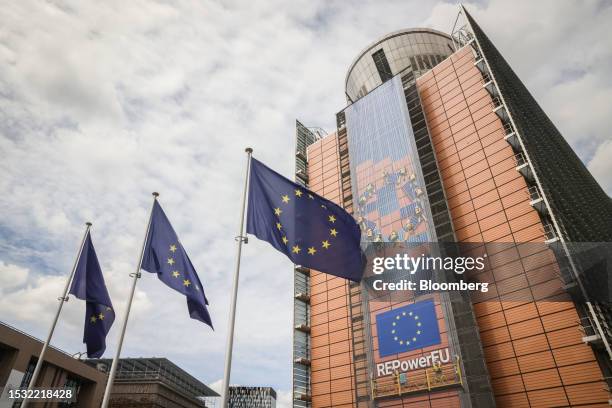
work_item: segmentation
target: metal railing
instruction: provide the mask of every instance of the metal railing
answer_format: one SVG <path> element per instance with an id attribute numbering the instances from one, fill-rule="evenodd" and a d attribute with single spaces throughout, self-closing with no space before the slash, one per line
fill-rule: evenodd
<path id="1" fill-rule="evenodd" d="M 463 385 L 463 376 L 458 356 L 453 363 L 439 364 L 430 368 L 413 371 L 406 373 L 398 373 L 388 376 L 380 377 L 372 380 L 372 398 L 388 397 L 434 390 L 440 388 Z"/>
<path id="2" fill-rule="evenodd" d="M 544 223 L 542 229 L 546 239 L 546 241 L 553 241 L 558 239 L 558 237 L 552 224 L 548 223 Z"/>
<path id="3" fill-rule="evenodd" d="M 506 136 L 510 135 L 514 133 L 514 129 L 511 123 L 507 122 L 506 121 L 503 125 L 504 132 Z"/>
<path id="4" fill-rule="evenodd" d="M 500 98 L 498 97 L 493 97 L 491 102 L 491 106 L 493 110 L 494 110 L 502 106 L 502 102 Z"/>
<path id="5" fill-rule="evenodd" d="M 529 197 L 532 202 L 535 201 L 543 199 L 538 188 L 534 185 L 535 186 L 530 186 L 528 189 L 528 193 Z"/>
<path id="6" fill-rule="evenodd" d="M 483 86 L 491 82 L 492 81 L 491 77 L 487 72 L 483 72 L 482 75 L 482 80 Z"/>
<path id="7" fill-rule="evenodd" d="M 527 164 L 527 162 L 524 156 L 521 152 L 519 152 L 514 155 L 516 166 L 516 167 L 520 167 Z"/>

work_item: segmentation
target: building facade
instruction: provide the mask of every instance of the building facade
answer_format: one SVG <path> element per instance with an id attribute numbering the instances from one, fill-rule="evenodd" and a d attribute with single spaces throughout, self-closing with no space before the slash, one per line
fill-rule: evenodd
<path id="1" fill-rule="evenodd" d="M 110 400 L 109 406 L 119 408 L 155 408 L 159 407 L 184 408 L 206 407 L 205 399 L 219 397 L 217 393 L 166 358 L 121 358 L 119 362 L 116 373 Z M 89 359 L 86 363 L 102 372 L 106 372 L 111 368 L 112 359 Z"/>
<path id="2" fill-rule="evenodd" d="M 229 386 L 229 393 L 228 408 L 275 408 L 277 396 L 275 390 L 270 387 L 240 386 Z"/>
<path id="3" fill-rule="evenodd" d="M 347 107 L 337 114 L 337 131 L 321 138 L 297 122 L 296 179 L 351 212 L 362 227 L 363 242 L 452 243 L 489 256 L 487 273 L 475 278 L 488 281 L 492 288 L 486 295 L 473 297 L 454 292 L 416 292 L 400 297 L 370 290 L 366 281 L 361 285 L 295 266 L 294 407 L 394 407 L 411 406 L 434 407 L 530 407 L 607 405 L 610 395 L 606 378 L 610 376 L 610 313 L 605 305 L 593 299 L 582 280 L 576 243 L 612 243 L 612 203 L 469 13 L 461 7 L 458 23 L 450 36 L 431 30 L 405 30 L 387 35 L 364 50 L 349 69 L 346 82 Z M 384 349 L 384 318 L 394 313 L 409 312 L 430 304 L 438 335 L 437 342 L 388 354 Z"/>
<path id="4" fill-rule="evenodd" d="M 205 385 L 165 358 L 125 358 L 120 359 L 111 395 L 110 406 L 124 408 L 140 408 L 168 407 L 177 408 L 206 407 L 205 398 L 218 398 L 218 394 Z M 47 350 L 42 368 L 36 384 L 36 388 L 71 388 L 76 396 L 71 402 L 51 402 L 39 403 L 32 400 L 33 406 L 58 407 L 97 407 L 101 404 L 107 381 L 107 373 L 112 363 L 112 359 L 96 359 L 80 360 L 82 353 L 78 353 L 72 356 L 51 346 Z M 27 389 L 44 342 L 5 324 L 0 323 L 0 382 L 1 388 L 0 407 L 20 407 L 20 402 L 11 401 L 8 396 L 9 389 Z"/>
<path id="5" fill-rule="evenodd" d="M 76 402 L 63 404 L 57 403 L 49 404 L 53 406 L 95 407 L 100 405 L 106 384 L 106 374 L 101 372 L 68 354 L 53 347 L 49 347 L 36 386 L 40 388 L 71 388 L 77 396 Z M 8 396 L 8 390 L 18 388 L 23 389 L 28 387 L 31 378 L 43 345 L 41 341 L 5 324 L 0 323 L 0 384 L 3 394 L 0 398 L 0 407 L 18 407 L 21 403 L 11 401 Z"/>

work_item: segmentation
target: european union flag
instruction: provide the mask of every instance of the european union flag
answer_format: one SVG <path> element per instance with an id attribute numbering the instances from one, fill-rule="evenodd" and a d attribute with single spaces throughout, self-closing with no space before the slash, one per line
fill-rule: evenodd
<path id="1" fill-rule="evenodd" d="M 255 159 L 251 159 L 250 178 L 247 224 L 247 232 L 267 242 L 291 259 L 293 263 L 357 282 L 361 280 L 365 264 L 365 257 L 360 247 L 360 229 L 353 217 L 339 206 L 280 175 Z"/>
<path id="2" fill-rule="evenodd" d="M 376 315 L 377 332 L 379 348 L 379 354 L 381 358 L 390 355 L 397 354 L 438 344 L 441 342 L 435 307 L 433 300 L 426 300 Z"/>
<path id="3" fill-rule="evenodd" d="M 86 301 L 86 311 L 83 342 L 87 344 L 87 354 L 89 358 L 97 358 L 102 356 L 106 348 L 105 339 L 115 319 L 115 314 L 105 283 L 103 276 L 91 238 L 88 230 L 77 265 L 69 293 L 78 298 Z"/>
<path id="4" fill-rule="evenodd" d="M 188 256 L 159 203 L 155 200 L 152 212 L 151 221 L 141 268 L 151 273 L 157 273 L 158 278 L 168 286 L 186 296 L 189 313 L 191 318 L 199 320 L 213 328 L 212 322 L 207 307 L 208 301 L 205 295 L 203 286 Z"/>

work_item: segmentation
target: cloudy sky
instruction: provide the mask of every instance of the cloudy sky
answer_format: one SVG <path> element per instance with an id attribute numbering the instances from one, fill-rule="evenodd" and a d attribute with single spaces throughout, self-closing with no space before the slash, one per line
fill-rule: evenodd
<path id="1" fill-rule="evenodd" d="M 456 3 L 416 0 L 382 1 L 271 0 L 253 1 L 15 1 L 2 0 L 0 16 L 0 319 L 38 337 L 44 336 L 87 220 L 93 221 L 92 234 L 116 310 L 122 315 L 130 282 L 128 276 L 135 268 L 153 191 L 161 192 L 160 200 L 198 270 L 210 301 L 216 331 L 188 317 L 184 298 L 147 274 L 139 282 L 123 352 L 124 356 L 166 356 L 204 382 L 218 385 L 222 375 L 227 318 L 246 146 L 254 146 L 255 155 L 288 176 L 292 173 L 295 120 L 332 130 L 336 112 L 344 107 L 343 87 L 346 69 L 359 51 L 381 35 L 400 28 L 426 26 L 449 32 L 457 11 Z M 604 1 L 468 1 L 466 5 L 494 41 L 608 193 L 612 192 L 612 149 L 609 108 L 612 98 L 612 40 L 607 26 L 612 19 L 612 3 Z M 252 239 L 243 253 L 232 383 L 274 386 L 288 407 L 291 374 L 292 271 L 290 263 L 264 243 Z M 84 302 L 68 302 L 52 343 L 70 353 L 85 350 L 81 343 Z M 109 334 L 107 356 L 113 355 L 118 323 Z"/>

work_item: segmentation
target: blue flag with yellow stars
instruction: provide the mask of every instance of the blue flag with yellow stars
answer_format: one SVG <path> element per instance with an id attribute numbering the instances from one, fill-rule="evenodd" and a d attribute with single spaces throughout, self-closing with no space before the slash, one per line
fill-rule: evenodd
<path id="1" fill-rule="evenodd" d="M 413 350 L 422 348 L 433 345 L 439 344 L 441 340 L 435 307 L 433 300 L 429 299 L 406 306 L 395 309 L 387 312 L 379 313 L 376 317 L 377 332 L 379 348 L 379 354 L 381 358 L 389 355 L 398 354 Z"/>
<path id="2" fill-rule="evenodd" d="M 212 322 L 207 308 L 208 302 L 202 285 L 196 271 L 159 203 L 155 200 L 152 212 L 152 216 L 141 267 L 142 269 L 151 273 L 157 273 L 158 278 L 168 286 L 186 296 L 190 317 L 206 324 L 213 328 Z"/>
<path id="3" fill-rule="evenodd" d="M 98 358 L 102 356 L 106 348 L 105 339 L 115 319 L 115 315 L 93 244 L 88 231 L 83 248 L 79 257 L 69 293 L 78 298 L 86 301 L 86 311 L 83 342 L 87 345 L 87 354 L 89 358 Z"/>
<path id="4" fill-rule="evenodd" d="M 247 223 L 247 232 L 270 243 L 273 247 L 286 255 L 293 263 L 357 282 L 361 280 L 365 264 L 365 257 L 360 246 L 360 229 L 353 217 L 339 206 L 280 175 L 255 159 L 251 160 Z"/>

